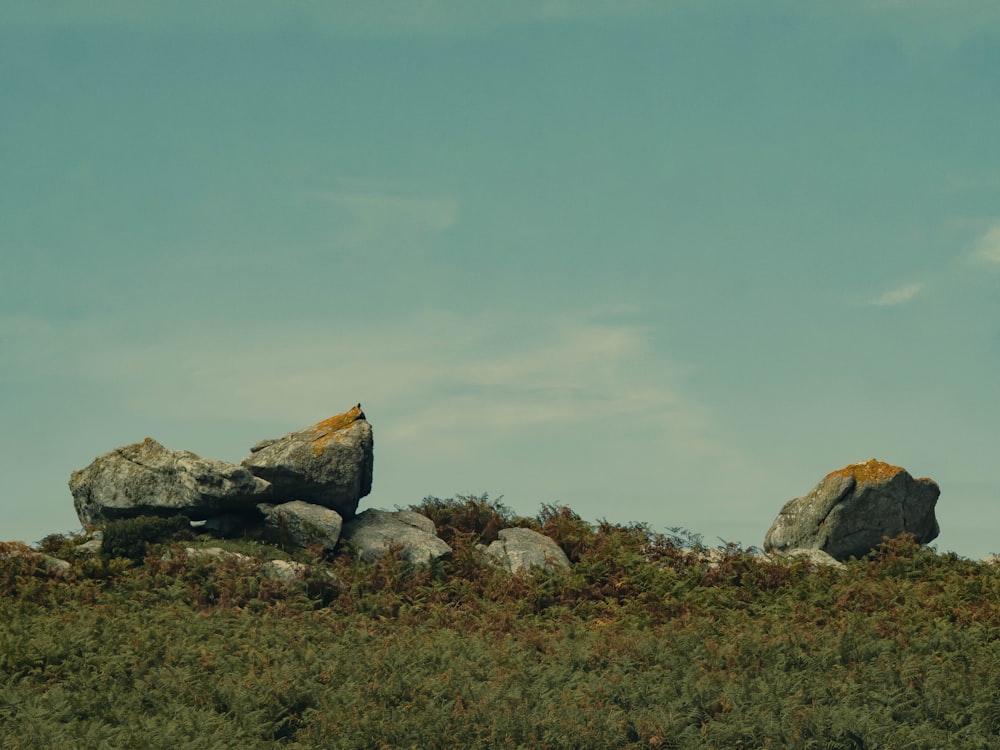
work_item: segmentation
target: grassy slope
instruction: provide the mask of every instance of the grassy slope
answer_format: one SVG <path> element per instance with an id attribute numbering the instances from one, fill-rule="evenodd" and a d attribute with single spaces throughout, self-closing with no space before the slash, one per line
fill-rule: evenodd
<path id="1" fill-rule="evenodd" d="M 567 509 L 546 507 L 537 519 L 518 519 L 484 497 L 425 502 L 423 507 L 455 549 L 452 559 L 418 570 L 390 556 L 371 566 L 340 556 L 321 565 L 336 573 L 336 585 L 319 574 L 288 589 L 260 575 L 257 565 L 161 559 L 158 547 L 141 564 L 79 557 L 68 577 L 55 578 L 29 557 L 7 556 L 0 568 L 0 734 L 3 748 L 246 748 L 279 746 L 311 748 L 414 747 L 659 747 L 996 748 L 1000 721 L 1000 570 L 896 541 L 841 571 L 765 561 L 732 547 L 716 568 L 685 552 L 680 539 L 653 534 L 643 527 L 588 526 Z M 573 571 L 514 578 L 485 564 L 474 545 L 514 522 L 533 526 L 553 536 L 574 560 Z M 73 540 L 50 539 L 47 548 L 71 558 Z"/>

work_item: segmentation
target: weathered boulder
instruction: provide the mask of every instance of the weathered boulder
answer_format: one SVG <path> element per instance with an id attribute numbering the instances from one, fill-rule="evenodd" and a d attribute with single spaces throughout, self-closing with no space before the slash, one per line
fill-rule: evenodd
<path id="1" fill-rule="evenodd" d="M 88 536 L 87 541 L 77 545 L 75 549 L 79 553 L 92 556 L 98 555 L 102 552 L 103 536 L 103 531 L 97 530 Z"/>
<path id="2" fill-rule="evenodd" d="M 303 563 L 286 560 L 275 559 L 264 562 L 261 566 L 261 572 L 263 576 L 276 580 L 284 584 L 289 584 L 302 579 L 309 571 L 309 566 Z"/>
<path id="3" fill-rule="evenodd" d="M 369 508 L 344 524 L 341 538 L 360 559 L 370 562 L 376 561 L 389 550 L 398 549 L 403 559 L 413 563 L 425 564 L 451 553 L 451 548 L 437 536 L 434 524 L 429 518 L 413 511 L 397 511 L 393 512 Z"/>
<path id="4" fill-rule="evenodd" d="M 486 549 L 486 554 L 494 558 L 496 562 L 514 574 L 536 568 L 542 568 L 551 570 L 570 567 L 570 562 L 561 548 L 550 538 L 536 531 L 525 528 L 508 528 L 498 531 L 498 539 L 490 544 Z"/>
<path id="5" fill-rule="evenodd" d="M 373 467 L 373 440 L 371 428 L 359 404 L 349 411 L 322 421 L 312 426 L 277 439 L 260 441 L 251 448 L 251 454 L 240 463 L 256 476 L 272 483 L 275 498 L 281 500 L 298 500 L 330 508 L 346 519 L 354 516 L 360 499 L 371 492 Z"/>
<path id="6" fill-rule="evenodd" d="M 169 450 L 150 437 L 141 442 L 118 448 L 97 458 L 88 467 L 72 472 L 69 484 L 78 517 L 84 526 L 103 521 L 147 515 L 169 515 L 182 514 L 196 520 L 228 512 L 255 513 L 256 505 L 271 496 L 271 487 L 268 482 L 255 476 L 246 468 L 226 462 L 202 458 L 191 452 Z"/>
<path id="7" fill-rule="evenodd" d="M 265 517 L 265 525 L 275 532 L 281 542 L 301 547 L 307 547 L 314 544 L 321 544 L 326 550 L 333 550 L 336 546 L 342 529 L 343 519 L 337 512 L 325 507 L 300 501 L 293 501 L 277 505 L 262 504 L 257 507 Z"/>
<path id="8" fill-rule="evenodd" d="M 915 479 L 902 468 L 872 459 L 866 462 L 853 464 L 827 475 L 805 496 L 791 500 L 782 508 L 765 537 L 764 549 L 781 552 L 797 548 L 820 549 L 840 561 L 853 557 L 862 557 L 883 542 L 884 538 L 892 538 L 904 533 L 912 533 L 919 544 L 928 543 L 937 537 L 939 529 L 934 510 L 941 489 L 932 479 Z"/>

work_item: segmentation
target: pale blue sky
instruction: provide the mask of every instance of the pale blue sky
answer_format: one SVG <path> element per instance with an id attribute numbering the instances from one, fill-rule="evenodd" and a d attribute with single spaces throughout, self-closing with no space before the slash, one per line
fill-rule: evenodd
<path id="1" fill-rule="evenodd" d="M 782 504 L 844 464 L 876 457 L 941 483 L 939 548 L 975 558 L 1000 549 L 1000 399 L 1000 5 L 972 0 L 878 0 L 719 2 L 270 2 L 256 1 L 29 3 L 0 0 L 0 411 L 1 538 L 36 539 L 78 527 L 66 481 L 98 454 L 144 438 L 235 462 L 258 440 L 296 429 L 362 402 L 376 433 L 375 487 L 361 507 L 407 505 L 429 495 L 488 492 L 528 515 L 545 503 L 565 503 L 589 520 L 642 521 L 757 546 Z"/>

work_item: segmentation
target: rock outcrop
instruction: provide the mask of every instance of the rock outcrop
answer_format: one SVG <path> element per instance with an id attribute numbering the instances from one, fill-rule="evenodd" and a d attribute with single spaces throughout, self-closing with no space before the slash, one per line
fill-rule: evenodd
<path id="1" fill-rule="evenodd" d="M 191 452 L 169 450 L 150 437 L 141 442 L 116 449 L 97 458 L 87 467 L 72 473 L 69 484 L 78 517 L 84 526 L 104 521 L 148 515 L 167 515 L 182 514 L 196 520 L 227 513 L 254 513 L 257 504 L 271 497 L 271 484 L 253 475 L 247 468 L 221 461 L 205 459 Z"/>
<path id="2" fill-rule="evenodd" d="M 272 484 L 274 498 L 287 501 L 298 500 L 333 509 L 345 519 L 354 517 L 360 499 L 371 492 L 373 471 L 373 440 L 371 428 L 359 404 L 349 411 L 277 439 L 260 441 L 251 448 L 251 454 L 240 463 L 254 475 Z"/>
<path id="3" fill-rule="evenodd" d="M 265 526 L 272 530 L 280 543 L 286 543 L 303 548 L 318 544 L 327 550 L 332 550 L 336 547 L 342 529 L 343 521 L 338 513 L 325 507 L 299 501 L 294 501 L 277 505 L 262 504 L 258 506 L 265 519 Z"/>
<path id="4" fill-rule="evenodd" d="M 764 549 L 782 552 L 796 548 L 819 549 L 840 561 L 855 557 L 860 558 L 881 544 L 885 538 L 892 538 L 904 533 L 912 533 L 919 544 L 928 543 L 937 537 L 939 529 L 934 510 L 940 491 L 938 485 L 929 478 L 915 479 L 903 468 L 872 459 L 830 473 L 805 496 L 791 500 L 782 508 L 766 535 Z"/>
<path id="5" fill-rule="evenodd" d="M 495 559 L 498 564 L 515 574 L 537 568 L 549 569 L 570 568 L 570 562 L 563 550 L 550 538 L 536 531 L 525 528 L 509 528 L 498 531 L 498 539 L 490 544 L 486 549 L 486 554 Z"/>
<path id="6" fill-rule="evenodd" d="M 200 457 L 188 451 L 169 450 L 153 439 L 115 449 L 97 458 L 86 468 L 73 472 L 69 484 L 78 517 L 84 527 L 114 520 L 150 515 L 160 516 L 185 515 L 199 528 L 224 536 L 239 536 L 267 524 L 289 530 L 294 544 L 306 545 L 318 542 L 331 549 L 336 545 L 343 519 L 353 517 L 360 499 L 372 490 L 373 432 L 359 404 L 348 411 L 281 438 L 258 442 L 240 465 Z"/>
<path id="7" fill-rule="evenodd" d="M 434 524 L 429 518 L 413 511 L 389 511 L 368 509 L 343 525 L 342 539 L 353 551 L 358 558 L 368 562 L 378 561 L 387 551 L 398 550 L 402 558 L 412 563 L 425 564 L 452 553 L 451 548 L 437 536 Z"/>

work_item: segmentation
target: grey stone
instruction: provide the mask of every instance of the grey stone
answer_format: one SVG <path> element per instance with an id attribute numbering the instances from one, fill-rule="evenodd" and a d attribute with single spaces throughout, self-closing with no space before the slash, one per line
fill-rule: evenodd
<path id="1" fill-rule="evenodd" d="M 498 531 L 498 539 L 487 547 L 486 554 L 492 557 L 505 568 L 515 574 L 533 569 L 542 568 L 552 570 L 559 568 L 569 568 L 571 564 L 562 549 L 550 538 L 536 531 L 525 528 L 508 528 Z"/>
<path id="2" fill-rule="evenodd" d="M 254 476 L 248 469 L 225 462 L 202 458 L 191 452 L 169 450 L 150 437 L 142 442 L 115 449 L 97 458 L 87 467 L 72 473 L 69 484 L 77 514 L 84 527 L 103 521 L 147 515 L 166 515 L 181 514 L 197 519 L 229 512 L 254 512 L 256 504 L 270 497 L 271 488 L 268 482 Z"/>
<path id="3" fill-rule="evenodd" d="M 781 557 L 791 559 L 805 559 L 817 566 L 831 567 L 844 569 L 846 566 L 827 553 L 821 550 L 813 548 L 794 548 L 778 553 Z"/>
<path id="4" fill-rule="evenodd" d="M 240 553 L 229 551 L 219 547 L 206 547 L 202 548 L 186 547 L 182 549 L 186 558 L 193 559 L 207 559 L 219 562 L 227 560 L 235 560 L 242 564 L 248 564 L 252 562 L 253 558 L 247 555 Z M 172 553 L 168 551 L 162 557 L 163 560 L 172 560 Z"/>
<path id="5" fill-rule="evenodd" d="M 263 563 L 261 567 L 261 574 L 266 577 L 276 580 L 286 585 L 302 579 L 307 573 L 310 567 L 305 564 L 293 561 L 283 560 L 271 560 Z"/>
<path id="6" fill-rule="evenodd" d="M 76 546 L 76 551 L 89 555 L 99 555 L 102 549 L 103 539 L 103 532 L 98 530 L 90 534 L 87 541 Z"/>
<path id="7" fill-rule="evenodd" d="M 322 421 L 312 426 L 276 439 L 260 441 L 251 448 L 251 454 L 240 463 L 255 475 L 271 483 L 275 499 L 281 501 L 299 500 L 336 510 L 344 519 L 353 517 L 360 499 L 371 492 L 373 465 L 373 443 L 372 430 L 359 404 L 349 411 Z"/>
<path id="8" fill-rule="evenodd" d="M 258 508 L 265 518 L 265 525 L 276 532 L 280 542 L 302 547 L 319 544 L 329 551 L 335 548 L 341 533 L 343 522 L 342 517 L 335 511 L 325 507 L 300 501 L 293 501 L 279 505 L 260 504 Z"/>
<path id="9" fill-rule="evenodd" d="M 40 554 L 42 563 L 47 573 L 58 576 L 64 576 L 69 573 L 72 566 L 70 562 L 45 554 Z"/>
<path id="10" fill-rule="evenodd" d="M 872 459 L 828 474 L 805 496 L 791 500 L 782 508 L 766 535 L 764 543 L 764 550 L 782 552 L 798 548 L 819 549 L 840 561 L 855 557 L 860 558 L 880 545 L 884 540 L 905 533 L 913 534 L 917 543 L 928 543 L 937 537 L 939 529 L 934 510 L 941 490 L 933 480 L 925 478 L 915 479 L 904 469 Z"/>
<path id="11" fill-rule="evenodd" d="M 403 559 L 413 563 L 424 564 L 450 554 L 452 550 L 444 541 L 437 537 L 435 526 L 429 518 L 413 511 L 389 511 L 368 509 L 343 525 L 342 538 L 360 559 L 370 562 L 378 561 L 388 550 L 398 548 Z"/>
<path id="12" fill-rule="evenodd" d="M 698 547 L 698 548 L 683 550 L 682 554 L 697 563 L 706 565 L 710 570 L 717 568 L 726 557 L 726 553 L 722 550 L 718 548 L 710 548 Z"/>

